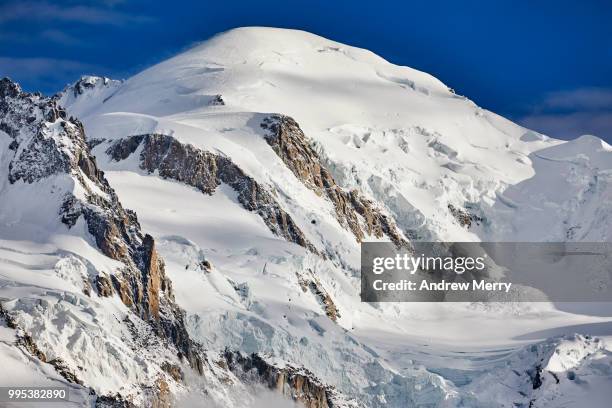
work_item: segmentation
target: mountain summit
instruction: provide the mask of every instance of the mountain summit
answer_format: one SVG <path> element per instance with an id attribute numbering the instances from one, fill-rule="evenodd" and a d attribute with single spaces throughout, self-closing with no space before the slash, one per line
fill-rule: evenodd
<path id="1" fill-rule="evenodd" d="M 9 80 L 0 82 L 0 261 L 0 293 L 2 320 L 1 353 L 24 378 L 37 378 L 42 385 L 57 381 L 72 387 L 74 406 L 179 406 L 194 403 L 236 407 L 260 403 L 263 388 L 310 408 L 349 407 L 555 406 L 588 397 L 591 402 L 604 397 L 612 352 L 604 340 L 585 335 L 548 337 L 570 324 L 587 328 L 608 319 L 559 311 L 554 304 L 506 303 L 360 303 L 360 242 L 385 241 L 408 247 L 415 241 L 607 241 L 612 227 L 612 147 L 590 135 L 566 143 L 528 130 L 478 106 L 426 73 L 391 64 L 373 53 L 300 31 L 265 28 L 240 28 L 224 33 L 123 81 L 86 76 L 51 98 L 25 93 Z M 583 389 L 574 380 L 577 374 L 594 387 Z M 569 369 L 575 377 L 559 375 Z"/>

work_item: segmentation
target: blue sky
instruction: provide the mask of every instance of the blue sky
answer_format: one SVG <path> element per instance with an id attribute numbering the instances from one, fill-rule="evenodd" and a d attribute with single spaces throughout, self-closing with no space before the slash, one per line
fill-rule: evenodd
<path id="1" fill-rule="evenodd" d="M 155 2 L 142 0 L 82 0 L 78 1 L 0 0 L 0 76 L 7 75 L 20 82 L 26 90 L 53 93 L 85 73 L 125 78 L 192 45 L 217 33 L 234 27 L 258 25 L 303 29 L 348 44 L 370 49 L 393 63 L 410 66 L 433 74 L 458 92 L 467 96 L 480 105 L 535 129 L 559 138 L 572 138 L 585 133 L 594 133 L 612 143 L 612 2 L 606 0 L 560 1 L 412 1 L 272 0 L 244 1 L 219 0 Z"/>

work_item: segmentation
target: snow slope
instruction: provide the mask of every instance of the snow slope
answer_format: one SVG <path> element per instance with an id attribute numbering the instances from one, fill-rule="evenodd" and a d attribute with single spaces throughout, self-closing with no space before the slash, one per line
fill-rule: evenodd
<path id="1" fill-rule="evenodd" d="M 132 120 L 130 133 L 143 133 L 150 125 L 165 131 L 167 124 L 155 124 L 159 117 L 175 123 L 200 127 L 204 119 L 229 112 L 278 112 L 294 117 L 307 136 L 317 143 L 330 160 L 337 177 L 345 186 L 360 187 L 395 208 L 397 216 L 406 218 L 406 228 L 412 227 L 419 233 L 453 237 L 470 235 L 444 224 L 449 224 L 446 202 L 461 204 L 485 198 L 495 200 L 494 191 L 534 175 L 528 154 L 541 148 L 558 142 L 522 128 L 478 107 L 466 98 L 456 95 L 435 78 L 409 68 L 396 66 L 367 51 L 343 45 L 304 32 L 261 28 L 245 28 L 231 31 L 144 71 L 130 79 L 91 116 L 122 112 L 151 115 L 155 118 Z M 207 109 L 210 96 L 221 94 L 228 107 L 213 106 Z M 92 118 L 85 121 L 89 127 L 97 120 Z M 421 223 L 434 224 L 420 231 Z M 105 127 L 116 126 L 104 118 Z M 407 212 L 404 204 L 408 204 L 415 209 Z M 95 129 L 90 137 L 101 137 Z M 437 180 L 451 179 L 441 186 Z M 125 117 L 116 121 L 126 123 Z"/>
<path id="2" fill-rule="evenodd" d="M 60 386 L 70 389 L 66 406 L 92 407 L 149 406 L 167 406 L 179 394 L 183 397 L 206 397 L 216 404 L 231 405 L 250 400 L 245 384 L 214 360 L 218 355 L 207 355 L 189 338 L 185 329 L 183 312 L 175 303 L 171 285 L 166 277 L 152 238 L 142 233 L 134 213 L 125 210 L 97 166 L 86 144 L 81 123 L 71 118 L 49 98 L 22 92 L 18 85 L 3 78 L 0 82 L 0 233 L 0 356 L 3 367 L 0 384 L 13 387 Z"/>
<path id="3" fill-rule="evenodd" d="M 308 175 L 294 171 L 269 142 L 270 130 L 261 126 L 272 113 L 295 118 L 315 154 L 309 157 L 328 170 L 341 192 L 356 190 L 393 221 L 403 239 L 415 240 L 493 240 L 506 241 L 607 240 L 610 229 L 612 151 L 602 140 L 589 136 L 565 143 L 521 127 L 479 107 L 427 74 L 392 64 L 369 52 L 299 31 L 264 28 L 243 28 L 229 31 L 121 82 L 90 78 L 63 91 L 56 99 L 82 121 L 99 164 L 124 205 L 137 212 L 142 228 L 154 236 L 175 289 L 176 302 L 186 310 L 188 333 L 210 350 L 231 349 L 259 353 L 278 365 L 302 366 L 353 401 L 366 407 L 447 406 L 558 406 L 560 395 L 565 406 L 583 406 L 587 394 L 593 406 L 604 406 L 610 383 L 610 347 L 605 341 L 612 334 L 611 305 L 601 305 L 593 315 L 564 312 L 550 304 L 364 304 L 359 301 L 359 241 L 338 213 L 336 202 L 304 181 Z M 313 248 L 302 246 L 275 233 L 260 211 L 248 211 L 236 186 L 221 182 L 208 192 L 163 168 L 163 160 L 187 154 L 134 139 L 134 150 L 117 152 L 116 146 L 132 136 L 166 135 L 197 157 L 228 158 L 285 212 Z M 602 339 L 566 337 L 576 331 L 600 335 Z M 147 168 L 145 162 L 162 152 L 161 164 Z M 570 363 L 559 363 L 557 356 L 566 352 L 575 356 Z M 365 240 L 389 239 L 367 232 Z M 368 220 L 357 214 L 358 223 L 364 228 Z M 474 221 L 467 226 L 458 213 Z M 503 387 L 495 385 L 502 379 L 510 379 Z"/>

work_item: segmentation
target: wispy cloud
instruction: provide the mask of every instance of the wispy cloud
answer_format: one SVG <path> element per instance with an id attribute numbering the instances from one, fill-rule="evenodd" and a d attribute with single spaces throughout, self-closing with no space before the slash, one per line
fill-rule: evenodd
<path id="1" fill-rule="evenodd" d="M 27 45 L 45 43 L 51 42 L 57 44 L 65 46 L 77 46 L 86 45 L 87 42 L 80 38 L 72 35 L 68 32 L 60 29 L 45 29 L 37 33 L 35 30 L 29 30 L 26 32 L 8 32 L 10 31 L 0 32 L 0 43 L 17 44 Z"/>
<path id="2" fill-rule="evenodd" d="M 69 34 L 61 30 L 53 29 L 48 29 L 50 30 L 45 30 L 40 33 L 40 37 L 44 40 L 53 42 L 59 44 L 69 46 L 82 45 L 84 42 L 80 39 Z"/>
<path id="3" fill-rule="evenodd" d="M 59 82 L 66 84 L 74 81 L 84 74 L 108 74 L 108 69 L 100 66 L 71 60 L 48 58 L 22 58 L 0 57 L 0 77 L 7 76 L 24 85 L 26 89 L 33 91 L 40 90 L 52 93 L 60 90 L 55 88 Z"/>
<path id="4" fill-rule="evenodd" d="M 540 102 L 533 106 L 530 112 L 517 120 L 522 125 L 553 137 L 564 139 L 572 139 L 585 134 L 592 134 L 612 142 L 612 89 L 589 87 L 591 88 L 582 88 L 566 91 L 560 91 L 547 94 Z"/>
<path id="5" fill-rule="evenodd" d="M 76 22 L 86 24 L 115 25 L 121 26 L 131 24 L 135 24 L 148 23 L 154 21 L 153 17 L 142 15 L 135 15 L 121 12 L 115 9 L 98 7 L 86 4 L 80 5 L 61 6 L 53 3 L 37 1 L 19 1 L 17 2 L 11 2 L 0 6 L 0 23 L 11 21 L 46 20 L 51 22 L 55 21 Z"/>
<path id="6" fill-rule="evenodd" d="M 585 134 L 589 134 L 597 136 L 609 142 L 612 142 L 612 112 L 575 112 L 567 114 L 539 114 L 529 115 L 519 119 L 519 123 L 526 127 L 557 138 L 564 139 L 572 139 Z"/>
<path id="7" fill-rule="evenodd" d="M 555 109 L 556 110 L 605 110 L 612 109 L 612 90 L 603 88 L 580 88 L 575 90 L 554 92 L 547 95 L 543 102 L 538 106 L 540 109 L 547 110 Z"/>

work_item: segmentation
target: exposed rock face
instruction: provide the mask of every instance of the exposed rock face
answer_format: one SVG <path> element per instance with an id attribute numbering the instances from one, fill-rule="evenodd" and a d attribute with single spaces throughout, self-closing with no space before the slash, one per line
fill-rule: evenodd
<path id="1" fill-rule="evenodd" d="M 222 182 L 230 186 L 238 193 L 238 200 L 245 209 L 255 212 L 262 218 L 270 230 L 275 234 L 304 247 L 316 253 L 316 248 L 308 241 L 303 233 L 290 216 L 278 204 L 271 193 L 244 172 L 228 158 L 223 156 L 198 149 L 191 145 L 183 144 L 171 136 L 156 134 L 148 134 L 129 137 L 114 142 L 106 151 L 114 160 L 119 161 L 125 159 L 135 152 L 138 147 L 142 146 L 140 157 L 140 167 L 150 173 L 157 171 L 161 177 L 176 180 L 197 188 L 205 194 L 212 194 Z"/>
<path id="2" fill-rule="evenodd" d="M 59 119 L 64 119 L 66 115 L 64 110 L 56 106 L 53 102 L 38 95 L 22 93 L 18 85 L 6 78 L 2 78 L 0 82 L 0 129 L 9 135 L 13 139 L 9 148 L 16 153 L 9 164 L 9 181 L 13 183 L 21 179 L 29 183 L 46 176 L 59 172 L 68 172 L 75 159 L 69 147 L 72 142 L 79 144 L 77 133 L 81 127 L 80 123 L 70 123 Z M 55 130 L 63 131 L 65 137 L 60 140 L 49 136 Z M 53 129 L 59 125 L 62 129 Z"/>
<path id="3" fill-rule="evenodd" d="M 176 365 L 172 364 L 168 362 L 164 362 L 161 366 L 162 370 L 163 370 L 169 374 L 175 381 L 179 382 L 183 382 L 184 378 L 184 374 L 180 367 Z"/>
<path id="4" fill-rule="evenodd" d="M 61 204 L 57 208 L 59 220 L 69 229 L 82 220 L 100 252 L 124 265 L 118 270 L 91 277 L 86 286 L 91 297 L 96 293 L 102 297 L 118 296 L 133 312 L 122 321 L 133 338 L 166 346 L 177 353 L 180 360 L 186 360 L 194 370 L 202 373 L 209 368 L 204 351 L 189 338 L 184 321 L 184 313 L 175 302 L 171 283 L 165 273 L 164 261 L 159 257 L 153 237 L 142 232 L 135 213 L 124 208 L 91 154 L 80 122 L 67 116 L 56 100 L 22 92 L 18 85 L 5 78 L 0 83 L 0 137 L 10 137 L 5 158 L 9 164 L 8 180 L 12 185 L 40 183 L 53 176 L 70 177 L 79 188 L 66 187 Z M 184 145 L 171 137 L 159 135 L 144 135 L 120 140 L 108 150 L 115 160 L 124 159 L 142 146 L 141 165 L 143 169 L 196 187 L 206 194 L 211 194 L 223 182 L 237 190 L 239 202 L 246 208 L 259 214 L 274 233 L 316 252 L 289 215 L 284 211 L 269 192 L 227 158 Z M 332 407 L 332 391 L 317 381 L 311 373 L 294 368 L 278 369 L 257 358 L 241 357 L 237 354 L 225 366 L 244 373 L 249 370 L 248 382 L 265 384 L 312 408 Z M 148 384 L 139 384 L 145 406 L 164 408 L 172 405 L 170 381 L 183 382 L 186 374 L 176 360 L 159 362 L 160 377 Z M 19 328 L 9 313 L 0 308 L 0 315 L 10 327 L 18 331 L 18 346 L 41 361 L 52 365 L 58 373 L 70 382 L 82 384 L 72 368 L 60 358 L 49 359 L 34 338 Z M 97 395 L 91 389 L 91 395 L 96 407 L 137 407 L 129 395 Z M 141 335 L 132 320 L 142 323 L 135 315 L 149 324 L 143 325 L 153 336 Z M 325 293 L 315 284 L 313 290 L 325 298 Z M 210 271 L 211 263 L 204 261 L 201 268 Z M 338 313 L 329 305 L 331 317 Z M 233 375 L 225 369 L 228 378 Z"/>
<path id="5" fill-rule="evenodd" d="M 303 292 L 306 293 L 309 291 L 315 295 L 321 304 L 326 314 L 331 320 L 336 321 L 340 316 L 339 311 L 332 298 L 325 289 L 320 281 L 312 271 L 309 269 L 302 274 L 298 274 L 298 282 Z"/>
<path id="6" fill-rule="evenodd" d="M 221 106 L 225 105 L 225 103 L 222 97 L 222 95 L 218 94 L 214 96 L 209 104 L 209 105 L 216 106 Z"/>
<path id="7" fill-rule="evenodd" d="M 113 81 L 108 78 L 104 77 L 90 76 L 83 76 L 73 85 L 72 90 L 75 98 L 83 94 L 88 90 L 94 89 L 99 86 L 100 87 L 106 86 L 113 82 L 119 82 L 117 81 Z"/>
<path id="8" fill-rule="evenodd" d="M 69 196 L 63 207 L 62 218 L 71 220 L 80 213 L 86 221 L 88 229 L 102 252 L 110 258 L 123 262 L 126 266 L 111 276 L 111 285 L 106 277 L 100 275 L 96 279 L 95 286 L 101 296 L 109 296 L 114 292 L 119 296 L 124 304 L 131 308 L 143 319 L 150 322 L 158 335 L 169 340 L 178 349 L 180 357 L 185 357 L 195 370 L 201 371 L 202 362 L 197 348 L 190 339 L 184 325 L 184 313 L 175 303 L 171 283 L 165 274 L 164 263 L 158 255 L 153 238 L 147 234 L 143 236 L 135 214 L 128 210 L 124 210 L 118 201 L 113 190 L 109 188 L 108 196 L 113 200 L 109 202 L 89 196 L 89 203 L 80 202 Z"/>
<path id="9" fill-rule="evenodd" d="M 95 408 L 138 408 L 134 404 L 129 401 L 125 400 L 124 398 L 119 395 L 113 396 L 100 396 L 96 399 Z"/>
<path id="10" fill-rule="evenodd" d="M 263 120 L 261 127 L 267 131 L 265 138 L 268 143 L 298 179 L 317 194 L 328 198 L 334 206 L 338 222 L 349 229 L 354 235 L 358 242 L 362 241 L 366 235 L 372 235 L 378 238 L 386 236 L 398 246 L 407 244 L 390 217 L 384 214 L 375 206 L 373 202 L 365 198 L 356 190 L 347 192 L 338 186 L 331 174 L 323 165 L 318 155 L 308 142 L 303 132 L 295 120 L 287 116 L 281 115 L 272 115 Z"/>
<path id="11" fill-rule="evenodd" d="M 110 79 L 111 78 L 97 76 L 85 75 L 73 84 L 68 86 L 62 91 L 53 96 L 53 100 L 58 102 L 59 105 L 64 106 L 69 105 L 83 95 L 97 93 L 102 93 L 104 97 L 103 102 L 106 102 L 122 84 L 122 81 Z"/>
<path id="12" fill-rule="evenodd" d="M 114 293 L 118 294 L 123 302 L 152 326 L 155 334 L 166 340 L 175 347 L 181 358 L 186 358 L 193 368 L 201 372 L 202 364 L 199 348 L 189 338 L 184 323 L 184 312 L 175 304 L 170 280 L 165 276 L 164 264 L 157 254 L 153 238 L 141 232 L 135 213 L 123 208 L 115 192 L 108 183 L 86 144 L 83 127 L 79 121 L 73 118 L 67 119 L 64 110 L 57 105 L 56 101 L 39 95 L 22 92 L 18 85 L 5 78 L 0 81 L 0 127 L 12 140 L 14 156 L 10 159 L 8 178 L 10 183 L 35 183 L 53 175 L 67 174 L 77 182 L 84 192 L 84 196 L 77 197 L 69 190 L 59 211 L 60 220 L 70 229 L 81 216 L 85 220 L 87 228 L 101 252 L 107 256 L 124 264 L 123 268 L 110 276 L 99 276 L 91 282 L 101 296 L 110 296 Z M 59 361 L 55 366 L 61 374 Z"/>
<path id="13" fill-rule="evenodd" d="M 113 287 L 108 277 L 104 275 L 100 274 L 95 279 L 95 286 L 97 291 L 99 295 L 104 297 L 108 297 L 113 295 Z"/>
<path id="14" fill-rule="evenodd" d="M 464 227 L 469 229 L 473 224 L 479 225 L 485 220 L 481 217 L 471 213 L 468 211 L 461 208 L 458 208 L 453 205 L 449 203 L 447 206 L 450 212 L 460 225 Z"/>
<path id="15" fill-rule="evenodd" d="M 332 387 L 322 384 L 312 373 L 305 369 L 300 369 L 289 366 L 280 368 L 268 363 L 257 354 L 243 355 L 238 352 L 226 351 L 224 355 L 227 366 L 230 370 L 245 382 L 255 382 L 262 383 L 270 389 L 275 390 L 308 408 L 331 408 L 339 406 L 334 401 L 334 391 Z"/>
<path id="16" fill-rule="evenodd" d="M 182 325 L 182 313 L 175 304 L 170 281 L 165 274 L 163 261 L 158 257 L 153 238 L 142 234 L 135 214 L 121 206 L 115 193 L 104 178 L 102 172 L 98 170 L 94 160 L 85 149 L 80 153 L 79 168 L 105 193 L 106 197 L 94 194 L 88 194 L 86 203 L 71 196 L 67 197 L 61 211 L 62 221 L 70 227 L 74 224 L 79 217 L 83 216 L 87 223 L 88 230 L 95 240 L 97 245 L 106 256 L 124 263 L 126 267 L 111 277 L 114 290 L 126 305 L 134 308 L 141 318 L 154 321 L 159 325 L 160 333 L 176 330 L 166 325 L 175 321 Z M 100 295 L 108 296 L 111 290 L 105 278 L 98 278 L 95 283 Z"/>

